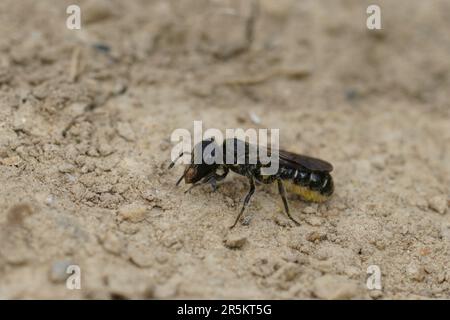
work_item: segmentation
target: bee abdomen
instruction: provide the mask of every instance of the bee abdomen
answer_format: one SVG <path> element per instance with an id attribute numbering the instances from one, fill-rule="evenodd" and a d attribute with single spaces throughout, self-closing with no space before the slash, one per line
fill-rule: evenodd
<path id="1" fill-rule="evenodd" d="M 309 186 L 312 190 L 317 191 L 326 196 L 328 196 L 332 194 L 334 190 L 334 187 L 332 178 L 330 174 L 328 173 L 314 173 L 314 172 L 310 174 Z"/>
<path id="2" fill-rule="evenodd" d="M 304 170 L 298 170 L 287 168 L 280 170 L 280 177 L 288 181 L 288 191 L 297 194 L 305 200 L 316 202 L 321 202 L 326 201 L 330 197 L 334 190 L 334 185 L 333 180 L 330 174 L 326 172 L 312 172 Z"/>

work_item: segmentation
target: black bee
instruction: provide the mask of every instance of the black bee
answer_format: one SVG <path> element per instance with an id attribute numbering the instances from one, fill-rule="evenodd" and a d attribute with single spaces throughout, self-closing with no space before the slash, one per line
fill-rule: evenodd
<path id="1" fill-rule="evenodd" d="M 208 183 L 216 190 L 218 181 L 224 180 L 230 170 L 248 178 L 250 188 L 246 196 L 241 210 L 230 229 L 236 225 L 255 191 L 255 181 L 266 184 L 277 182 L 279 192 L 283 201 L 285 211 L 287 215 L 295 224 L 300 225 L 290 214 L 283 181 L 287 184 L 287 190 L 298 195 L 305 201 L 318 202 L 324 202 L 331 196 L 334 190 L 333 180 L 330 173 L 334 168 L 331 164 L 322 160 L 281 150 L 279 150 L 279 167 L 277 173 L 272 175 L 263 175 L 261 168 L 270 167 L 270 163 L 263 165 L 259 159 L 259 152 L 256 164 L 250 164 L 249 158 L 250 148 L 255 146 L 236 138 L 225 140 L 221 148 L 217 145 L 214 139 L 206 139 L 194 146 L 191 155 L 191 164 L 188 165 L 176 184 L 177 185 L 184 179 L 186 184 L 193 184 L 186 192 L 196 186 Z M 222 149 L 222 155 L 227 155 L 227 145 L 234 145 L 232 157 L 235 161 L 231 164 L 210 162 L 206 158 L 215 156 L 215 146 Z M 244 164 L 239 164 L 237 150 L 245 150 L 245 159 Z M 199 151 L 203 156 L 201 164 L 194 164 L 194 155 Z M 182 152 L 168 167 L 173 168 L 175 161 L 184 156 Z"/>

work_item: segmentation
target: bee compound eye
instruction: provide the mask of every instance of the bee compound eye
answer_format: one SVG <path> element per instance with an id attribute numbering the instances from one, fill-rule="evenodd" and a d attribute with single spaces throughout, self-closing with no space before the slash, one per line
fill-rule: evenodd
<path id="1" fill-rule="evenodd" d="M 193 168 L 191 165 L 186 171 L 185 177 L 185 181 L 188 183 L 191 183 L 197 174 L 197 171 L 194 166 Z"/>

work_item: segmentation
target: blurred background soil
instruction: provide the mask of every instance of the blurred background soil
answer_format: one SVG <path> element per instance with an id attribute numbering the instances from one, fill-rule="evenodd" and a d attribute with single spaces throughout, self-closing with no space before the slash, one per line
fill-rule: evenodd
<path id="1" fill-rule="evenodd" d="M 420 298 L 450 298 L 450 79 L 450 2 L 446 0 L 362 1 L 358 0 L 164 1 L 108 1 L 4 0 L 0 1 L 0 238 L 0 298 L 351 298 L 374 299 Z M 167 171 L 171 148 L 170 135 L 175 128 L 193 129 L 193 120 L 202 120 L 205 128 L 280 128 L 282 148 L 326 159 L 334 164 L 335 194 L 330 202 L 319 205 L 305 203 L 290 195 L 291 212 L 302 224 L 295 227 L 284 215 L 276 188 L 259 186 L 242 223 L 229 232 L 248 187 L 245 179 L 231 174 L 214 194 L 208 185 L 183 194 L 187 186 L 174 187 L 183 166 Z M 366 28 L 366 7 L 377 3 L 382 9 L 382 30 L 372 32 Z M 77 3 L 81 8 L 82 30 L 66 29 L 66 6 Z M 77 263 L 81 269 L 81 290 L 66 290 L 66 266 Z M 367 290 L 367 267 L 377 265 L 381 271 L 382 290 Z"/>

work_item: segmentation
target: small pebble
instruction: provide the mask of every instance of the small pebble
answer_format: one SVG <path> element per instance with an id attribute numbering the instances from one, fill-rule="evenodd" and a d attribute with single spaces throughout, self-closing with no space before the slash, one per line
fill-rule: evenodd
<path id="1" fill-rule="evenodd" d="M 438 195 L 433 197 L 428 200 L 428 204 L 431 209 L 441 214 L 445 214 L 445 213 L 447 210 L 448 202 L 446 197 L 442 195 Z"/>
<path id="2" fill-rule="evenodd" d="M 232 249 L 238 249 L 242 248 L 247 241 L 247 239 L 246 237 L 238 236 L 231 236 L 224 240 L 224 244 L 227 248 Z"/>
<path id="3" fill-rule="evenodd" d="M 316 216 L 311 216 L 306 219 L 307 223 L 313 226 L 318 226 L 322 225 L 322 219 Z"/>
<path id="4" fill-rule="evenodd" d="M 317 231 L 312 231 L 314 232 L 310 232 L 306 237 L 306 241 L 307 240 L 311 242 L 316 242 L 328 239 L 326 233 L 319 232 Z"/>
<path id="5" fill-rule="evenodd" d="M 444 271 L 440 273 L 437 278 L 438 283 L 440 283 L 440 284 L 444 282 L 446 279 L 446 272 Z"/>
<path id="6" fill-rule="evenodd" d="M 162 239 L 162 244 L 167 248 L 181 249 L 183 246 L 183 241 L 178 236 L 173 234 L 169 234 Z"/>
<path id="7" fill-rule="evenodd" d="M 119 220 L 124 221 L 128 221 L 134 223 L 140 222 L 141 221 L 145 219 L 147 211 L 146 207 L 140 204 L 129 204 L 123 206 L 119 208 L 118 212 L 118 216 Z"/>
<path id="8" fill-rule="evenodd" d="M 115 152 L 114 148 L 112 146 L 106 143 L 101 143 L 97 148 L 97 149 L 101 156 L 107 156 Z"/>
<path id="9" fill-rule="evenodd" d="M 18 156 L 11 156 L 13 157 L 9 157 L 1 159 L 0 160 L 0 164 L 8 166 L 18 166 L 22 161 L 20 157 Z"/>
<path id="10" fill-rule="evenodd" d="M 305 207 L 302 211 L 304 212 L 302 213 L 309 214 L 315 214 L 317 212 L 316 209 L 312 208 L 314 207 L 309 206 Z"/>
<path id="11" fill-rule="evenodd" d="M 372 299 L 380 299 L 383 295 L 382 291 L 380 290 L 371 290 L 369 294 Z"/>
<path id="12" fill-rule="evenodd" d="M 131 127 L 129 123 L 125 122 L 119 122 L 117 125 L 117 132 L 121 137 L 130 142 L 135 140 L 135 134 Z"/>
<path id="13" fill-rule="evenodd" d="M 424 268 L 419 266 L 414 263 L 412 263 L 407 266 L 406 271 L 407 275 L 413 280 L 420 282 L 422 282 L 425 278 L 426 273 Z"/>
<path id="14" fill-rule="evenodd" d="M 60 165 L 59 164 L 58 171 L 62 173 L 73 173 L 75 169 L 75 166 L 69 163 L 64 163 Z"/>
<path id="15" fill-rule="evenodd" d="M 333 275 L 325 275 L 318 278 L 314 282 L 314 288 L 313 292 L 315 296 L 321 299 L 336 300 L 346 299 L 350 299 L 358 295 L 359 293 L 358 285 L 354 281 L 347 278 L 343 276 Z"/>
<path id="16" fill-rule="evenodd" d="M 144 190 L 141 194 L 144 199 L 150 202 L 157 200 L 156 193 L 157 195 L 157 191 L 148 189 L 146 190 Z"/>
<path id="17" fill-rule="evenodd" d="M 286 227 L 290 225 L 289 220 L 279 214 L 278 214 L 274 216 L 273 219 L 276 224 L 282 227 Z"/>

